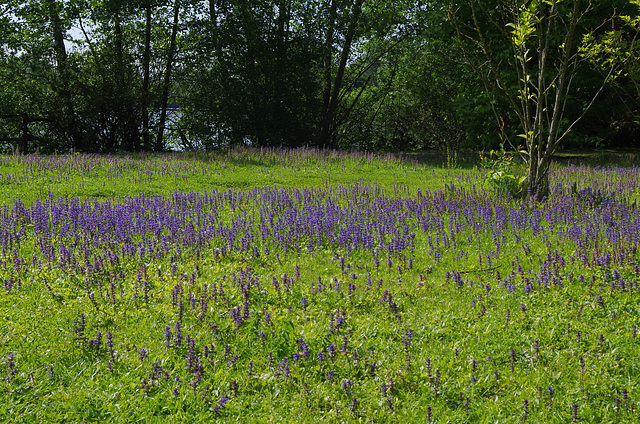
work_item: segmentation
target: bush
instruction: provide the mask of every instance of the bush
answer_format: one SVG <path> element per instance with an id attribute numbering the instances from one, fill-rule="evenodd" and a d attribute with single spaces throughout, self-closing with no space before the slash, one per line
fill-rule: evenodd
<path id="1" fill-rule="evenodd" d="M 480 155 L 481 165 L 484 169 L 488 170 L 483 183 L 484 186 L 493 188 L 496 192 L 502 195 L 509 194 L 512 198 L 519 199 L 524 198 L 526 194 L 525 184 L 526 180 L 526 169 L 523 164 L 519 163 L 510 155 L 502 149 L 498 151 L 491 150 L 488 156 Z"/>

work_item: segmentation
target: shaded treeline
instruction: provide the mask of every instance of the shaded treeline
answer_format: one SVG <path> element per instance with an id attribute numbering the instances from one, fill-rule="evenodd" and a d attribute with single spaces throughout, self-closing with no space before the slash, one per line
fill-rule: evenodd
<path id="1" fill-rule="evenodd" d="M 369 149 L 489 149 L 500 144 L 500 132 L 493 114 L 498 100 L 486 94 L 481 78 L 461 60 L 460 46 L 450 14 L 457 13 L 459 22 L 474 23 L 473 14 L 449 1 L 361 0 L 82 0 L 35 0 L 23 2 L 10 0 L 0 6 L 0 128 L 0 146 L 3 151 L 81 151 L 100 152 L 222 148 L 238 144 L 261 146 L 296 146 L 307 145 Z M 567 147 L 639 146 L 640 76 L 636 63 L 621 61 L 619 78 L 608 84 L 598 104 L 564 142 Z M 603 80 L 596 62 L 585 59 L 572 82 L 575 88 L 567 112 L 577 114 Z M 593 2 L 592 19 L 606 21 L 617 13 L 638 13 L 628 1 Z M 623 36 L 615 51 L 633 57 L 637 49 L 637 28 L 617 27 Z M 508 108 L 501 115 L 513 135 L 522 132 Z M 496 38 L 494 48 L 508 50 L 507 41 Z M 511 0 L 514 9 L 530 2 Z M 514 66 L 506 56 L 500 64 Z M 489 28 L 492 22 L 474 22 Z"/>

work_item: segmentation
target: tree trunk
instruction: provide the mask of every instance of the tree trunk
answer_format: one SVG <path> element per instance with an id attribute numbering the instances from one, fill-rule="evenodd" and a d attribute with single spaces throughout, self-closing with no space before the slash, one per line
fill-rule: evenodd
<path id="1" fill-rule="evenodd" d="M 144 150 L 147 150 L 151 148 L 150 141 L 149 114 L 150 92 L 149 86 L 150 72 L 151 40 L 151 22 L 152 13 L 151 6 L 149 3 L 145 9 L 146 16 L 145 23 L 145 44 L 143 56 L 143 65 L 142 102 L 141 112 L 142 116 L 142 133 L 143 145 L 140 147 Z"/>
<path id="2" fill-rule="evenodd" d="M 138 151 L 140 143 L 139 123 L 136 118 L 136 104 L 123 104 L 118 106 L 117 118 L 120 122 L 116 123 L 121 133 L 121 148 L 132 151 Z M 129 64 L 125 62 L 124 45 L 124 36 L 121 24 L 121 14 L 117 12 L 113 15 L 114 23 L 114 43 L 116 62 L 116 79 L 118 86 L 129 94 L 131 89 L 129 76 Z M 123 99 L 131 99 L 130 94 Z"/>
<path id="3" fill-rule="evenodd" d="M 156 150 L 164 150 L 163 137 L 165 128 L 167 112 L 169 93 L 171 85 L 171 76 L 176 46 L 176 42 L 179 18 L 179 0 L 175 0 L 174 5 L 174 12 L 171 36 L 162 90 L 162 104 L 157 137 L 156 142 Z"/>
<path id="4" fill-rule="evenodd" d="M 336 112 L 338 107 L 340 92 L 344 78 L 344 74 L 355 34 L 359 22 L 363 0 L 355 0 L 352 10 L 351 17 L 341 52 L 340 59 L 333 84 L 329 93 L 328 105 L 326 102 L 327 93 L 325 91 L 325 100 L 326 108 L 324 109 L 323 122 L 321 133 L 321 143 L 330 147 L 335 147 L 335 124 Z M 335 7 L 334 3 L 331 7 Z"/>
<path id="5" fill-rule="evenodd" d="M 326 113 L 328 112 L 331 99 L 332 77 L 332 56 L 334 29 L 336 18 L 336 8 L 337 10 L 336 0 L 331 0 L 329 7 L 328 23 L 325 34 L 323 65 L 323 75 L 324 79 L 323 90 L 323 101 L 321 125 L 319 140 L 319 145 L 329 145 L 329 136 L 331 124 L 330 116 Z"/>
<path id="6" fill-rule="evenodd" d="M 526 141 L 526 154 L 521 155 L 527 165 L 526 178 L 523 183 L 524 193 L 538 200 L 546 198 L 550 193 L 549 170 L 553 157 L 564 138 L 591 108 L 615 70 L 615 61 L 611 62 L 609 70 L 600 87 L 578 117 L 568 120 L 565 113 L 572 80 L 577 74 L 580 62 L 584 59 L 575 46 L 580 43 L 579 23 L 584 19 L 591 6 L 581 7 L 581 0 L 570 0 L 571 11 L 557 7 L 561 0 L 551 0 L 543 2 L 526 2 L 527 10 L 522 8 L 523 2 L 510 1 L 502 3 L 508 8 L 503 11 L 483 8 L 481 0 L 472 0 L 471 9 L 474 26 L 462 25 L 455 15 L 456 3 L 450 0 L 450 13 L 462 50 L 462 54 L 466 62 L 473 67 L 484 83 L 486 91 L 500 96 L 519 118 Z M 512 46 L 514 58 L 517 64 L 515 71 L 516 81 L 512 81 L 513 69 L 507 72 L 502 57 L 492 52 L 489 43 L 479 22 L 490 22 L 493 27 L 499 29 Z M 537 67 L 531 59 L 535 55 L 529 55 L 530 47 L 526 41 L 537 39 Z M 513 30 L 504 28 L 503 21 L 512 21 Z M 475 56 L 479 45 L 482 52 Z M 563 121 L 568 121 L 569 125 L 564 128 Z M 520 151 L 512 142 L 512 147 Z M 592 31 L 601 28 L 597 25 Z M 484 13 L 477 16 L 476 11 Z"/>
<path id="7" fill-rule="evenodd" d="M 77 123 L 73 101 L 70 89 L 70 76 L 68 66 L 68 57 L 64 41 L 64 35 L 58 2 L 54 0 L 47 0 L 47 5 L 51 21 L 53 39 L 59 79 L 59 83 L 54 89 L 60 98 L 61 104 L 62 116 L 60 122 L 62 126 L 62 130 L 71 138 L 71 145 L 74 150 L 82 150 L 82 141 Z"/>
<path id="8" fill-rule="evenodd" d="M 564 54 L 557 75 L 557 83 L 552 86 L 555 90 L 555 97 L 553 101 L 553 110 L 548 125 L 548 132 L 545 146 L 541 146 L 545 129 L 544 120 L 542 116 L 543 101 L 551 90 L 547 90 L 537 94 L 543 97 L 538 99 L 537 106 L 539 112 L 533 124 L 533 134 L 534 138 L 529 145 L 529 171 L 527 177 L 527 186 L 528 194 L 535 196 L 536 200 L 541 200 L 548 197 L 550 190 L 548 173 L 551 160 L 557 149 L 562 137 L 558 133 L 564 110 L 564 102 L 567 95 L 567 86 L 570 72 L 569 68 L 572 61 L 574 37 L 580 13 L 580 0 L 573 0 L 573 8 L 566 37 L 564 41 Z M 553 0 L 550 7 L 550 12 L 546 19 L 548 23 L 545 35 L 545 49 L 539 53 L 542 57 L 541 67 L 538 71 L 540 84 L 543 80 L 545 61 L 547 53 L 548 40 L 552 37 L 551 31 L 553 23 L 556 0 Z"/>

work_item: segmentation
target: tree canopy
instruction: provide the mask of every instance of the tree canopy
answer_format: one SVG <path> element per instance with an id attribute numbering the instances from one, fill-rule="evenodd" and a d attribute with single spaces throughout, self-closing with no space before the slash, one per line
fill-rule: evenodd
<path id="1" fill-rule="evenodd" d="M 217 149 L 240 143 L 258 146 L 290 146 L 313 145 L 335 148 L 384 149 L 491 149 L 506 139 L 532 131 L 521 118 L 524 110 L 487 85 L 500 81 L 514 96 L 551 96 L 551 90 L 535 93 L 530 82 L 520 84 L 523 77 L 536 74 L 529 65 L 538 62 L 537 22 L 528 26 L 523 14 L 533 5 L 549 5 L 549 0 L 460 2 L 444 0 L 254 0 L 134 0 L 9 0 L 0 5 L 0 151 L 84 152 L 157 151 L 172 149 Z M 586 2 L 572 42 L 579 65 L 571 69 L 570 91 L 563 97 L 564 113 L 558 121 L 558 132 L 566 130 L 600 89 L 599 98 L 560 143 L 562 147 L 640 146 L 640 76 L 637 63 L 638 1 L 630 0 Z M 568 23 L 572 1 L 558 1 L 555 11 L 562 17 L 548 36 L 546 75 L 557 70 L 567 43 L 559 28 Z M 494 67 L 475 72 L 489 56 Z M 531 19 L 543 19 L 541 6 Z M 615 71 L 601 84 L 615 60 Z M 522 51 L 513 42 L 520 36 Z"/>

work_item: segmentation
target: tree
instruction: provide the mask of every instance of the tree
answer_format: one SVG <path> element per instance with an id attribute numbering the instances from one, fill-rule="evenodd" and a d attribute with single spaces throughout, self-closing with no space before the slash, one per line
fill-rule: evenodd
<path id="1" fill-rule="evenodd" d="M 477 148 L 477 141 L 487 142 L 485 114 L 479 113 L 475 103 L 484 98 L 484 93 L 477 89 L 477 78 L 471 70 L 456 61 L 457 53 L 450 41 L 455 34 L 446 21 L 446 1 L 415 1 L 402 8 L 402 36 L 395 39 L 369 41 L 370 50 L 379 52 L 377 61 L 365 60 L 360 66 L 374 64 L 359 78 L 350 94 L 344 96 L 345 104 L 358 99 L 339 134 L 343 143 L 361 148 L 398 150 L 437 149 L 453 151 L 470 145 Z M 481 123 L 482 128 L 478 127 L 477 122 Z"/>
<path id="2" fill-rule="evenodd" d="M 141 87 L 138 60 L 135 50 L 140 38 L 135 29 L 137 23 L 136 8 L 132 3 L 121 0 L 92 0 L 77 18 L 76 26 L 80 28 L 82 36 L 75 42 L 79 44 L 78 67 L 80 96 L 76 101 L 76 111 L 89 129 L 87 134 L 88 144 L 84 150 L 98 152 L 127 151 L 136 151 L 140 149 L 142 120 L 141 105 Z"/>
<path id="3" fill-rule="evenodd" d="M 289 0 L 247 2 L 243 0 L 201 2 L 190 18 L 186 44 L 183 54 L 188 64 L 177 70 L 177 90 L 183 114 L 179 124 L 186 147 L 213 148 L 243 143 L 266 146 L 287 145 L 291 146 L 307 144 L 314 140 L 319 114 L 319 43 L 315 33 L 314 10 L 303 1 Z"/>
<path id="4" fill-rule="evenodd" d="M 345 146 L 344 133 L 349 132 L 352 126 L 363 128 L 359 115 L 363 108 L 378 108 L 380 97 L 367 95 L 371 84 L 376 82 L 376 70 L 396 52 L 399 45 L 406 40 L 413 23 L 409 17 L 409 11 L 423 1 L 391 1 L 367 2 L 360 0 L 328 0 L 322 2 L 318 14 L 323 27 L 322 62 L 322 113 L 320 121 L 318 144 L 330 147 Z"/>
<path id="5" fill-rule="evenodd" d="M 156 150 L 164 150 L 164 141 L 163 139 L 167 116 L 167 110 L 169 99 L 169 93 L 171 86 L 172 78 L 172 71 L 174 64 L 174 58 L 176 51 L 176 41 L 178 30 L 180 7 L 180 0 L 174 0 L 173 11 L 173 22 L 171 28 L 171 33 L 168 50 L 165 70 L 162 85 L 161 106 L 156 146 Z"/>
<path id="6" fill-rule="evenodd" d="M 583 50 L 585 56 L 600 70 L 606 70 L 613 64 L 620 64 L 612 78 L 609 100 L 606 105 L 608 114 L 611 114 L 612 102 L 619 107 L 620 111 L 612 118 L 609 126 L 614 129 L 619 138 L 618 145 L 624 147 L 640 146 L 640 63 L 637 59 L 640 55 L 640 0 L 629 0 L 630 7 L 628 11 L 622 11 L 603 36 L 599 38 L 588 36 Z"/>
<path id="7" fill-rule="evenodd" d="M 84 148 L 82 124 L 78 119 L 75 104 L 77 97 L 77 89 L 76 56 L 68 51 L 65 42 L 70 22 L 75 12 L 73 7 L 65 2 L 53 0 L 34 1 L 27 2 L 9 2 L 6 6 L 2 6 L 1 26 L 0 33 L 7 28 L 9 35 L 0 39 L 3 59 L 0 71 L 0 95 L 4 100 L 0 106 L 0 113 L 24 115 L 46 119 L 47 125 L 40 125 L 32 129 L 39 135 L 45 135 L 49 139 L 46 143 L 51 150 L 74 148 L 80 150 Z M 27 151 L 45 147 L 43 138 L 35 138 L 21 145 L 20 149 Z"/>
<path id="8" fill-rule="evenodd" d="M 87 142 L 84 150 L 98 152 L 153 150 L 164 150 L 169 118 L 168 106 L 171 99 L 173 79 L 172 71 L 176 62 L 178 31 L 177 14 L 186 0 L 179 2 L 170 2 L 163 0 L 85 0 L 74 24 L 82 30 L 82 39 L 75 41 L 79 46 L 75 55 L 78 78 L 76 85 L 78 95 L 75 99 L 76 112 L 82 122 Z M 169 25 L 164 24 L 168 19 Z"/>
<path id="9" fill-rule="evenodd" d="M 339 47 L 339 59 L 335 75 L 332 71 L 333 63 L 333 52 L 335 41 L 335 29 L 337 22 L 337 0 L 332 0 L 328 3 L 327 26 L 325 35 L 323 61 L 324 78 L 322 115 L 320 133 L 320 143 L 327 146 L 333 146 L 332 136 L 335 130 L 335 117 L 345 73 L 347 62 L 350 57 L 352 47 L 361 16 L 363 0 L 354 0 L 346 12 L 348 16 L 348 23 L 344 38 Z"/>
<path id="10" fill-rule="evenodd" d="M 613 74 L 614 66 L 608 68 L 599 86 L 577 114 L 569 114 L 570 95 L 575 86 L 576 79 L 586 62 L 580 48 L 586 35 L 597 36 L 603 25 L 603 21 L 595 22 L 591 21 L 592 4 L 585 5 L 579 0 L 511 0 L 494 3 L 485 1 L 473 0 L 464 8 L 450 2 L 450 19 L 456 29 L 462 54 L 466 63 L 472 67 L 481 78 L 488 93 L 517 115 L 524 142 L 524 149 L 518 149 L 526 165 L 526 174 L 521 182 L 523 192 L 541 199 L 549 194 L 548 172 L 551 160 L 564 139 L 585 115 Z M 506 126 L 502 115 L 496 107 L 496 116 L 503 130 Z M 609 21 L 614 12 L 610 10 L 605 22 Z M 507 52 L 499 46 L 508 46 Z M 502 133 L 508 139 L 508 131 Z M 507 139 L 511 144 L 515 147 L 513 140 Z"/>

